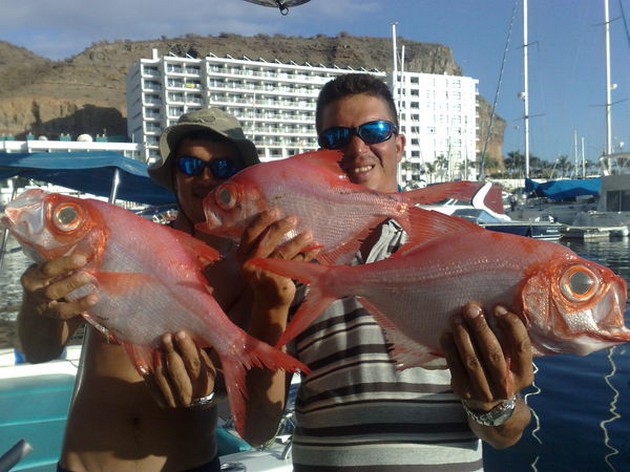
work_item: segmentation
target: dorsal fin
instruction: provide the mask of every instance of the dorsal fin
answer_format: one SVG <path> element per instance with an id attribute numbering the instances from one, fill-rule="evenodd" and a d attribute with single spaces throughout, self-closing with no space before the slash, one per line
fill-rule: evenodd
<path id="1" fill-rule="evenodd" d="M 462 237 L 470 237 L 471 233 L 485 231 L 481 226 L 458 217 L 446 215 L 436 211 L 428 210 L 416 207 L 409 208 L 409 221 L 405 227 L 408 237 L 406 244 L 397 251 L 396 255 L 404 253 L 406 248 L 416 247 L 428 244 L 447 235 L 450 236 L 457 233 L 462 233 Z"/>

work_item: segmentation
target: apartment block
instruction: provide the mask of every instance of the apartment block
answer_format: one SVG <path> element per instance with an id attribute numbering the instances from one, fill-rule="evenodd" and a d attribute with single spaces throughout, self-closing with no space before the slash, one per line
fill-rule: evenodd
<path id="1" fill-rule="evenodd" d="M 365 72 L 378 76 L 392 87 L 393 76 L 383 71 L 304 63 L 257 60 L 209 55 L 203 58 L 183 57 L 169 55 L 160 57 L 154 49 L 153 58 L 143 59 L 132 65 L 127 76 L 128 135 L 143 148 L 143 158 L 149 162 L 157 160 L 159 136 L 162 129 L 175 123 L 183 113 L 213 105 L 231 113 L 239 119 L 247 136 L 255 142 L 262 161 L 284 158 L 298 153 L 318 149 L 315 128 L 315 106 L 320 87 L 340 74 Z M 465 177 L 466 161 L 474 168 L 476 141 L 476 80 L 463 77 L 406 72 L 400 74 L 394 91 L 399 105 L 402 132 L 407 135 L 407 148 L 401 168 L 400 183 L 403 187 L 417 186 L 420 181 L 430 182 Z M 440 162 L 439 174 L 433 165 Z"/>

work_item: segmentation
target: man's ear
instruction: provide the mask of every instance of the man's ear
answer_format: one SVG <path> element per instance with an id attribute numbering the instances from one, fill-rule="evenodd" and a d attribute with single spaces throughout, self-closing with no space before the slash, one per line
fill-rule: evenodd
<path id="1" fill-rule="evenodd" d="M 405 135 L 400 134 L 396 134 L 398 135 L 395 135 L 396 141 L 397 162 L 401 162 L 406 142 L 406 138 Z"/>

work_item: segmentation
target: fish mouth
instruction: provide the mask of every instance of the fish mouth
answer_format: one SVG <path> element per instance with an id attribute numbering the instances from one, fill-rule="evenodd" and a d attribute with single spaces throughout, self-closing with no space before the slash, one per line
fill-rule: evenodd
<path id="1" fill-rule="evenodd" d="M 206 211 L 205 214 L 206 221 L 198 224 L 198 229 L 202 229 L 210 230 L 215 229 L 223 225 L 223 221 L 221 217 L 214 212 L 210 211 Z"/>
<path id="2" fill-rule="evenodd" d="M 624 309 L 626 305 L 627 290 L 625 281 L 619 278 L 619 282 L 611 282 L 605 296 L 594 306 L 582 314 L 582 319 L 590 318 L 593 324 L 579 332 L 575 332 L 573 339 L 574 349 L 572 353 L 583 356 L 595 351 L 608 348 L 630 341 L 630 329 L 626 328 Z M 573 337 L 569 334 L 568 338 Z"/>

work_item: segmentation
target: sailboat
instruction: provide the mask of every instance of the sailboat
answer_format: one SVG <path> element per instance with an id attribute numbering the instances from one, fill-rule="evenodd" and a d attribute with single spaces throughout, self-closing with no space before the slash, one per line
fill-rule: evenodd
<path id="1" fill-rule="evenodd" d="M 607 132 L 606 143 L 606 153 L 600 158 L 601 174 L 601 186 L 599 203 L 596 210 L 582 212 L 577 215 L 573 223 L 574 226 L 598 226 L 602 227 L 622 226 L 624 237 L 630 233 L 630 153 L 625 152 L 613 153 L 612 134 L 611 92 L 613 88 L 611 81 L 610 58 L 610 25 L 608 0 L 604 0 L 605 31 L 606 87 L 606 128 Z"/>

